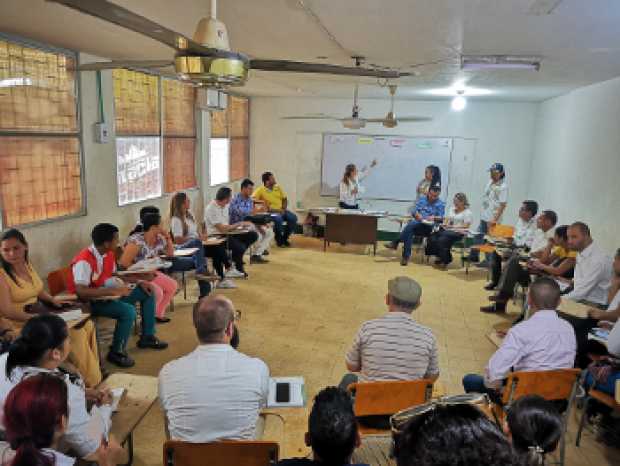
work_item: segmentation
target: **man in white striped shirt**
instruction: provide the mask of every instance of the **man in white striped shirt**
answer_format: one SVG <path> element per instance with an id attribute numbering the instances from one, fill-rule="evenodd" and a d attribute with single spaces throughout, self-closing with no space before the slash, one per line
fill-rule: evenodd
<path id="1" fill-rule="evenodd" d="M 345 375 L 341 383 L 342 389 L 356 381 L 389 380 L 412 380 L 425 378 L 434 381 L 439 377 L 438 354 L 436 340 L 430 329 L 419 324 L 411 318 L 411 313 L 420 305 L 421 287 L 416 281 L 408 277 L 401 276 L 389 280 L 386 301 L 389 312 L 382 317 L 365 322 L 360 328 L 351 348 L 346 355 L 346 366 L 352 373 Z"/>

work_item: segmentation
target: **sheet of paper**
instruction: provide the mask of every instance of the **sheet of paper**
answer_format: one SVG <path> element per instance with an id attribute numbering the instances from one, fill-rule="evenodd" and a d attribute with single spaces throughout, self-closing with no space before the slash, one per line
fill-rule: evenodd
<path id="1" fill-rule="evenodd" d="M 122 397 L 125 392 L 125 388 L 121 387 L 119 387 L 111 390 L 112 395 L 113 399 L 111 404 L 112 412 L 114 412 L 118 411 L 118 406 Z"/>
<path id="2" fill-rule="evenodd" d="M 174 256 L 177 257 L 192 256 L 197 250 L 198 252 L 198 248 L 182 248 L 174 251 Z"/>
<path id="3" fill-rule="evenodd" d="M 96 405 L 91 408 L 90 415 L 90 419 L 85 429 L 88 437 L 100 441 L 102 437 L 107 440 L 109 437 L 109 433 L 111 425 L 111 421 L 112 409 L 110 405 L 96 406 Z"/>
<path id="4" fill-rule="evenodd" d="M 305 388 L 305 382 L 303 377 L 274 377 L 269 379 L 269 389 L 267 407 L 275 408 L 276 407 L 301 407 L 305 406 L 306 399 Z M 276 383 L 290 383 L 290 401 L 286 403 L 276 402 L 275 398 L 276 394 Z"/>
<path id="5" fill-rule="evenodd" d="M 85 317 L 85 315 L 82 311 L 82 310 L 78 308 L 79 309 L 69 309 L 62 312 L 58 314 L 65 322 L 67 322 L 80 319 Z"/>
<path id="6" fill-rule="evenodd" d="M 565 291 L 570 285 L 569 283 L 563 281 L 557 280 L 555 280 L 556 282 L 559 286 L 561 291 Z"/>

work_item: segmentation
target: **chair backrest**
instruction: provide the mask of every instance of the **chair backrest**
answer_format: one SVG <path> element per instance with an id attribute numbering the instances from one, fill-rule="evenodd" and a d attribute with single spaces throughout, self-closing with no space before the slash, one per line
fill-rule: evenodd
<path id="1" fill-rule="evenodd" d="M 538 395 L 548 400 L 571 400 L 574 394 L 577 382 L 581 372 L 580 369 L 564 369 L 544 371 L 532 371 L 514 372 L 508 375 L 506 386 L 503 392 L 502 401 L 504 406 L 517 399 L 527 395 Z"/>
<path id="2" fill-rule="evenodd" d="M 165 442 L 163 449 L 164 466 L 243 466 L 270 466 L 275 464 L 279 457 L 279 443 L 266 441 L 222 441 L 207 443 L 193 443 L 170 440 Z"/>
<path id="3" fill-rule="evenodd" d="M 489 235 L 494 237 L 505 238 L 509 238 L 513 237 L 515 230 L 513 226 L 501 224 L 497 224 L 489 229 Z"/>
<path id="4" fill-rule="evenodd" d="M 427 379 L 404 381 L 377 381 L 356 383 L 349 385 L 348 390 L 355 393 L 355 397 L 354 410 L 357 417 L 365 416 L 384 415 L 391 415 L 404 409 L 422 404 L 427 402 L 431 399 L 433 382 Z"/>
<path id="5" fill-rule="evenodd" d="M 70 271 L 70 267 L 67 267 L 50 272 L 47 277 L 48 288 L 50 292 L 50 294 L 55 295 L 61 293 L 66 290 L 66 286 Z"/>

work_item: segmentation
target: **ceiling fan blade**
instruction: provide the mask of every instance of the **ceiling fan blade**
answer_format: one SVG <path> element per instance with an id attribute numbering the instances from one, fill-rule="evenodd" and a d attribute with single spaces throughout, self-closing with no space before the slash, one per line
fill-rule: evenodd
<path id="1" fill-rule="evenodd" d="M 385 118 L 364 118 L 365 121 L 369 123 L 383 123 L 385 120 Z"/>
<path id="2" fill-rule="evenodd" d="M 144 17 L 113 3 L 106 0 L 46 0 L 52 2 L 57 3 L 81 12 L 112 23 L 151 38 L 171 47 L 181 52 L 187 52 L 194 53 L 198 55 L 208 56 L 216 54 L 218 50 L 205 47 L 180 34 Z"/>
<path id="3" fill-rule="evenodd" d="M 97 62 L 80 65 L 77 69 L 79 71 L 91 71 L 113 69 L 123 68 L 148 69 L 163 68 L 171 66 L 175 63 L 169 60 L 135 61 L 128 60 L 130 61 L 119 61 Z"/>
<path id="4" fill-rule="evenodd" d="M 291 116 L 281 117 L 281 119 L 286 120 L 341 120 L 341 118 L 325 115 L 309 115 L 305 116 Z"/>
<path id="5" fill-rule="evenodd" d="M 392 70 L 371 69 L 358 67 L 348 67 L 318 63 L 299 62 L 284 60 L 274 60 L 252 59 L 250 62 L 250 68 L 255 70 L 285 72 L 317 73 L 352 76 L 364 76 L 381 78 L 386 79 L 397 79 L 397 78 L 410 75 L 410 73 L 401 73 L 400 71 Z"/>
<path id="6" fill-rule="evenodd" d="M 420 117 L 416 116 L 406 117 L 402 117 L 398 116 L 397 118 L 396 116 L 396 121 L 401 122 L 426 122 L 431 121 L 434 119 L 431 117 Z"/>

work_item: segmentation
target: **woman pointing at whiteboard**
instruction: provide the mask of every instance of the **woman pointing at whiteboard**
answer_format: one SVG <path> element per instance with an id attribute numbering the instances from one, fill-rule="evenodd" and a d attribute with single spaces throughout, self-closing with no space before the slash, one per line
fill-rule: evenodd
<path id="1" fill-rule="evenodd" d="M 339 186 L 339 207 L 343 209 L 359 209 L 358 201 L 358 195 L 362 190 L 360 185 L 360 181 L 367 176 L 370 169 L 377 165 L 377 161 L 375 158 L 368 168 L 364 167 L 359 175 L 355 164 L 348 164 L 345 168 L 344 174 Z"/>

